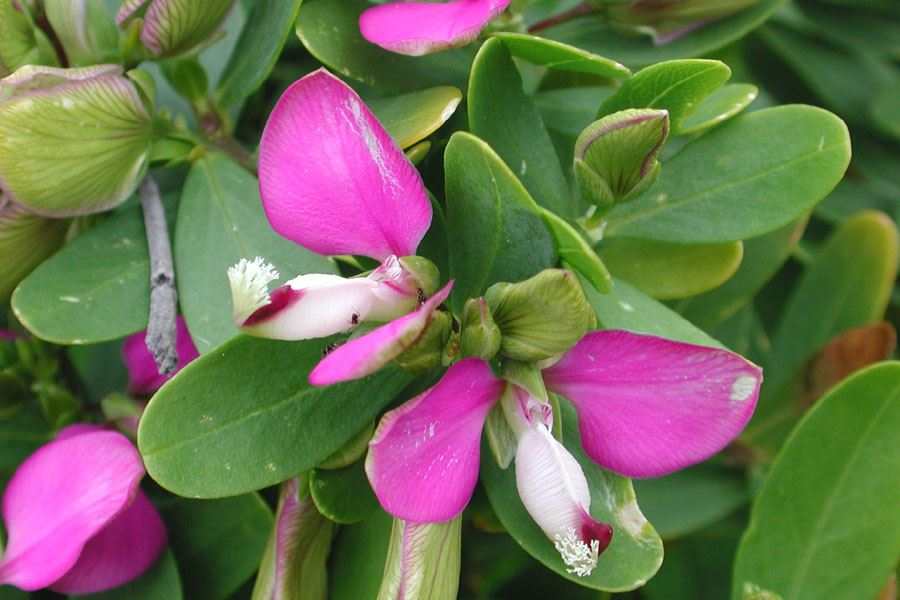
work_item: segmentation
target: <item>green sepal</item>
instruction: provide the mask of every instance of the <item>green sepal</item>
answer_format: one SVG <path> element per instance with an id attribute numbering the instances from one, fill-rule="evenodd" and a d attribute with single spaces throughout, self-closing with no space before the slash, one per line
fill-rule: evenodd
<path id="1" fill-rule="evenodd" d="M 68 227 L 68 221 L 47 219 L 30 214 L 21 209 L 10 204 L 4 207 L 4 198 L 0 195 L 0 272 L 0 304 L 7 302 L 13 290 L 30 272 L 58 249 L 63 243 Z"/>
<path id="2" fill-rule="evenodd" d="M 192 103 L 204 103 L 208 101 L 209 82 L 205 69 L 196 58 L 192 57 L 168 60 L 160 63 L 164 76 L 176 91 Z"/>
<path id="3" fill-rule="evenodd" d="M 252 594 L 252 600 L 327 600 L 327 578 L 326 561 L 330 551 L 334 528 L 334 524 L 319 513 L 310 497 L 307 477 L 303 475 L 282 483 L 275 521 L 260 567 Z"/>
<path id="4" fill-rule="evenodd" d="M 440 311 L 435 311 L 432 316 L 424 332 L 420 334 L 413 346 L 398 356 L 395 360 L 396 364 L 407 371 L 418 374 L 424 373 L 432 369 L 440 367 L 443 361 L 444 352 L 451 335 L 452 319 L 448 313 Z"/>
<path id="5" fill-rule="evenodd" d="M 54 66 L 59 63 L 52 45 L 43 32 L 35 26 L 28 10 L 17 10 L 12 0 L 0 0 L 0 77 L 25 65 L 47 65 Z"/>
<path id="6" fill-rule="evenodd" d="M 489 361 L 496 355 L 500 348 L 501 340 L 501 333 L 494 320 L 487 302 L 483 297 L 469 299 L 464 306 L 461 325 L 460 340 L 461 357 L 477 357 Z"/>
<path id="7" fill-rule="evenodd" d="M 121 61 L 119 50 L 119 33 L 112 15 L 103 2 L 88 0 L 44 0 L 43 4 L 46 17 L 64 50 L 69 66 L 77 67 L 108 63 L 117 63 Z"/>
<path id="8" fill-rule="evenodd" d="M 436 292 L 440 286 L 440 273 L 436 265 L 426 258 L 418 256 L 407 256 L 399 258 L 399 261 L 404 270 L 411 274 L 426 296 L 430 296 Z"/>
<path id="9" fill-rule="evenodd" d="M 508 358 L 528 362 L 544 360 L 565 352 L 577 342 L 595 323 L 596 317 L 577 279 L 571 272 L 560 269 L 547 269 L 527 280 L 517 283 L 498 283 L 489 288 L 485 296 L 494 318 L 502 334 L 501 353 Z"/>
<path id="10" fill-rule="evenodd" d="M 394 519 L 383 577 L 377 600 L 456 600 L 460 573 L 461 515 L 447 522 L 440 523 L 416 524 Z"/>
<path id="11" fill-rule="evenodd" d="M 601 210 L 607 210 L 612 204 L 629 200 L 649 187 L 659 174 L 658 155 L 668 136 L 669 130 L 669 118 L 667 110 L 649 109 L 627 109 L 604 117 L 588 126 L 578 137 L 575 147 L 575 175 L 581 194 L 585 201 L 595 205 Z"/>
<path id="12" fill-rule="evenodd" d="M 555 240 L 557 252 L 564 264 L 584 276 L 599 293 L 608 293 L 612 287 L 612 279 L 608 270 L 589 242 L 576 228 L 563 218 L 546 209 L 541 209 L 540 214 Z"/>

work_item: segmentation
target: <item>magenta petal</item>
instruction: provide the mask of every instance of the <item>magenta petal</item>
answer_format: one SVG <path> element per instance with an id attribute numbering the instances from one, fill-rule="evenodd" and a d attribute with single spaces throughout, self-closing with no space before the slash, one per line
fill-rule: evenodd
<path id="1" fill-rule="evenodd" d="M 125 436 L 111 430 L 80 434 L 48 443 L 40 448 L 20 465 L 5 491 L 2 510 L 9 537 L 7 548 L 0 564 L 0 583 L 13 585 L 29 591 L 47 587 L 61 578 L 75 565 L 86 543 L 128 506 L 135 494 L 144 470 L 138 451 Z"/>
<path id="2" fill-rule="evenodd" d="M 167 375 L 160 375 L 153 357 L 147 347 L 145 341 L 146 332 L 142 332 L 129 336 L 123 344 L 122 355 L 129 374 L 129 392 L 138 395 L 150 395 L 160 388 L 164 383 L 190 362 L 200 356 L 193 342 L 183 317 L 179 316 L 177 320 L 177 333 L 176 344 L 178 356 L 178 363 L 175 371 Z"/>
<path id="3" fill-rule="evenodd" d="M 166 545 L 166 530 L 159 513 L 142 491 L 138 490 L 134 502 L 115 518 L 86 544 L 76 564 L 59 580 L 50 587 L 56 592 L 75 595 L 91 594 L 120 586 L 138 577 L 154 564 Z"/>
<path id="4" fill-rule="evenodd" d="M 366 472 L 379 501 L 386 511 L 398 518 L 417 523 L 447 521 L 459 514 L 471 498 L 478 477 L 481 433 L 487 414 L 503 389 L 503 382 L 493 375 L 489 366 L 483 360 L 471 358 L 455 363 L 436 385 L 383 417 L 370 443 L 366 464 Z"/>
<path id="5" fill-rule="evenodd" d="M 416 56 L 468 43 L 475 39 L 491 20 L 505 10 L 511 0 L 455 0 L 443 3 L 411 2 L 393 2 L 368 9 L 360 17 L 360 31 L 366 40 L 393 52 Z"/>
<path id="6" fill-rule="evenodd" d="M 543 373 L 548 388 L 569 398 L 577 408 L 583 445 L 587 454 L 601 466 L 629 477 L 652 477 L 664 475 L 704 460 L 722 449 L 742 431 L 754 411 L 762 378 L 761 369 L 733 352 L 622 331 L 599 331 L 588 334 L 555 365 Z"/>
<path id="7" fill-rule="evenodd" d="M 16 333 L 11 331 L 0 329 L 0 340 L 5 341 L 12 341 L 20 337 Z"/>
<path id="8" fill-rule="evenodd" d="M 262 201 L 270 223 L 279 234 L 313 251 L 327 255 L 356 254 L 383 260 L 392 254 L 399 256 L 413 255 L 430 224 L 432 214 L 430 202 L 419 174 L 354 90 L 321 68 L 291 85 L 280 98 L 265 127 L 259 150 L 259 176 Z"/>
<path id="9" fill-rule="evenodd" d="M 447 299 L 453 286 L 452 281 L 430 298 L 415 311 L 378 328 L 365 335 L 352 340 L 335 349 L 323 358 L 309 375 L 309 382 L 315 386 L 326 386 L 341 382 L 362 378 L 377 371 L 412 346 L 427 327 L 435 310 Z"/>

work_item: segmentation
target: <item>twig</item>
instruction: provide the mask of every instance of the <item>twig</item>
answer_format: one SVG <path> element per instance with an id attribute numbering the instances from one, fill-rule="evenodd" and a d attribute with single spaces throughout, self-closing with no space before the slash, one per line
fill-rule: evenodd
<path id="1" fill-rule="evenodd" d="M 529 27 L 529 33 L 534 33 L 591 13 L 597 10 L 593 7 L 585 2 L 569 10 L 538 22 Z"/>
<path id="2" fill-rule="evenodd" d="M 159 373 L 164 375 L 174 371 L 178 361 L 176 342 L 176 326 L 177 296 L 171 247 L 165 215 L 158 186 L 152 176 L 148 175 L 140 186 L 140 200 L 142 206 L 150 260 L 150 307 L 147 331 L 145 342 L 157 365 Z"/>

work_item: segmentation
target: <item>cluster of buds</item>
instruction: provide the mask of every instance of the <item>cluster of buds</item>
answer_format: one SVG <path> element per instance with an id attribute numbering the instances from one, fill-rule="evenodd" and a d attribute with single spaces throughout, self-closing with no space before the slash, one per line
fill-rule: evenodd
<path id="1" fill-rule="evenodd" d="M 261 259 L 243 260 L 229 270 L 236 324 L 251 335 L 293 340 L 353 332 L 350 340 L 329 351 L 308 377 L 311 385 L 324 386 L 368 376 L 393 361 L 418 367 L 450 365 L 437 384 L 384 415 L 367 445 L 366 472 L 381 506 L 397 520 L 380 598 L 393 598 L 391 590 L 412 589 L 438 567 L 430 560 L 458 551 L 459 517 L 472 496 L 479 475 L 481 438 L 490 415 L 498 415 L 504 435 L 487 435 L 502 468 L 514 463 L 521 502 L 574 575 L 586 577 L 597 567 L 601 554 L 615 539 L 612 527 L 592 516 L 590 488 L 581 465 L 554 434 L 551 392 L 569 400 L 579 413 L 581 447 L 592 462 L 628 477 L 661 476 L 706 459 L 736 438 L 752 414 L 762 379 L 760 369 L 732 352 L 623 331 L 594 331 L 597 319 L 575 275 L 563 269 L 548 269 L 525 281 L 494 284 L 483 297 L 468 299 L 459 320 L 440 308 L 452 290 L 453 280 L 443 285 L 435 265 L 414 254 L 431 222 L 431 204 L 417 171 L 354 90 L 321 69 L 292 84 L 280 99 L 266 125 L 260 149 L 260 192 L 265 211 L 275 231 L 308 249 L 327 255 L 360 254 L 381 263 L 369 273 L 350 278 L 321 274 L 304 274 L 271 291 L 268 285 L 279 275 Z M 646 155 L 657 152 L 668 126 L 664 110 L 625 115 L 623 127 L 601 122 L 582 149 L 579 159 L 606 179 L 608 193 L 616 198 L 628 196 L 655 167 Z M 644 144 L 615 166 L 600 148 L 620 131 Z M 375 326 L 357 335 L 364 322 Z"/>

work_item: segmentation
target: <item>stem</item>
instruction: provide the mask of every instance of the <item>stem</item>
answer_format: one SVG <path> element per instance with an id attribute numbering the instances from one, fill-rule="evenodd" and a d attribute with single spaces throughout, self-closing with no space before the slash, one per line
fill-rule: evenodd
<path id="1" fill-rule="evenodd" d="M 177 296 L 171 247 L 165 215 L 158 186 L 152 176 L 148 175 L 140 185 L 140 199 L 143 213 L 150 258 L 150 307 L 147 331 L 145 342 L 157 365 L 159 373 L 163 375 L 173 372 L 177 366 L 178 358 L 176 343 L 176 326 Z"/>
<path id="2" fill-rule="evenodd" d="M 536 23 L 529 27 L 529 33 L 534 33 L 577 18 L 591 13 L 595 12 L 595 8 L 585 2 L 569 10 L 543 20 Z"/>

